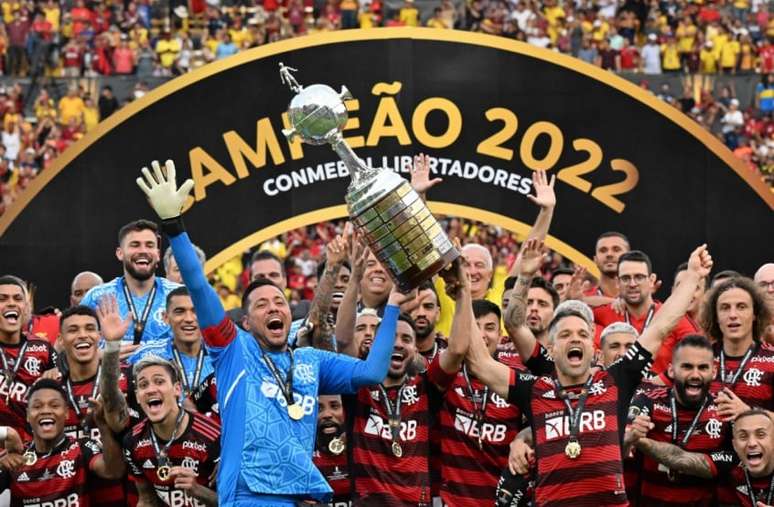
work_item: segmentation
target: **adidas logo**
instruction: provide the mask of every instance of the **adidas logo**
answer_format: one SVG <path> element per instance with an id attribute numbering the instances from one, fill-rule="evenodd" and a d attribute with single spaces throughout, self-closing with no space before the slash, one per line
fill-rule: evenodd
<path id="1" fill-rule="evenodd" d="M 542 396 L 543 398 L 552 399 L 556 399 L 555 392 L 552 390 L 548 391 L 546 391 Z"/>
<path id="2" fill-rule="evenodd" d="M 154 469 L 156 468 L 152 461 L 148 459 L 143 463 L 142 467 L 145 469 Z"/>
<path id="3" fill-rule="evenodd" d="M 26 473 L 27 472 L 24 472 L 18 476 L 16 480 L 18 482 L 27 482 L 30 480 L 29 477 Z"/>

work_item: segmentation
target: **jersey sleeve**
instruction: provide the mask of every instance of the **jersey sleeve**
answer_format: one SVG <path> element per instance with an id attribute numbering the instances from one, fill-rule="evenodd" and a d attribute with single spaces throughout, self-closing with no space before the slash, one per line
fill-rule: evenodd
<path id="1" fill-rule="evenodd" d="M 325 351 L 319 351 L 322 356 L 320 367 L 320 393 L 327 394 L 342 394 L 355 392 L 359 387 L 376 384 L 382 381 L 387 374 L 390 356 L 394 346 L 395 332 L 399 310 L 397 306 L 387 305 L 385 309 L 384 316 L 377 331 L 373 344 L 366 360 L 362 360 L 343 355 Z"/>
<path id="2" fill-rule="evenodd" d="M 608 368 L 608 373 L 615 379 L 619 395 L 619 407 L 627 407 L 636 389 L 649 368 L 652 361 L 652 356 L 650 352 L 643 348 L 639 342 L 635 342 L 627 351 L 624 356 L 619 359 Z"/>
<path id="3" fill-rule="evenodd" d="M 237 335 L 237 330 L 234 324 L 228 317 L 216 292 L 208 283 L 187 233 L 183 232 L 169 238 L 173 253 L 180 269 L 183 280 L 191 295 L 203 337 L 213 358 L 213 363 L 217 364 L 221 351 L 234 341 Z"/>
<path id="4" fill-rule="evenodd" d="M 215 388 L 215 374 L 211 374 L 190 393 L 190 398 L 199 413 L 206 413 L 212 411 L 213 406 L 217 403 L 216 399 L 213 395 L 213 391 Z"/>
<path id="5" fill-rule="evenodd" d="M 132 452 L 135 447 L 135 443 L 131 433 L 126 435 L 123 441 L 124 459 L 127 465 L 128 470 L 130 475 L 136 477 L 144 477 L 141 469 L 135 461 Z"/>
<path id="6" fill-rule="evenodd" d="M 530 412 L 529 408 L 530 404 L 532 388 L 538 377 L 527 373 L 520 373 L 515 370 L 511 369 L 510 374 L 509 388 L 507 401 L 512 404 L 517 405 L 525 414 Z"/>
<path id="7" fill-rule="evenodd" d="M 630 423 L 639 415 L 646 415 L 650 416 L 652 412 L 653 404 L 652 398 L 648 396 L 645 392 L 641 392 L 633 397 L 628 409 L 628 414 L 627 418 Z"/>
<path id="8" fill-rule="evenodd" d="M 555 364 L 548 351 L 540 342 L 536 341 L 535 349 L 533 351 L 532 355 L 528 358 L 524 364 L 531 373 L 536 376 L 547 376 L 552 374 L 555 369 Z"/>
<path id="9" fill-rule="evenodd" d="M 734 451 L 730 449 L 721 449 L 705 455 L 705 459 L 708 461 L 713 477 L 728 477 L 735 468 L 739 466 L 739 461 L 738 457 Z"/>
<path id="10" fill-rule="evenodd" d="M 88 470 L 93 470 L 93 464 L 95 460 L 102 456 L 102 447 L 100 443 L 95 440 L 83 438 L 79 442 L 83 465 Z"/>
<path id="11" fill-rule="evenodd" d="M 448 389 L 452 384 L 456 378 L 458 372 L 449 373 L 441 367 L 440 360 L 441 355 L 446 351 L 442 351 L 435 355 L 432 362 L 428 366 L 426 375 L 428 380 L 439 389 L 444 390 Z"/>

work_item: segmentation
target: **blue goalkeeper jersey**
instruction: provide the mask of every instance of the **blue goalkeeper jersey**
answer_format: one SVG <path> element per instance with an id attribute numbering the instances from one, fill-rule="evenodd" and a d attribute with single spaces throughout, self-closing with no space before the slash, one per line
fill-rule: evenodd
<path id="1" fill-rule="evenodd" d="M 156 289 L 156 293 L 149 310 L 142 337 L 141 344 L 157 340 L 170 333 L 170 327 L 164 321 L 163 317 L 166 306 L 166 299 L 169 292 L 181 286 L 162 277 L 156 276 L 154 282 Z M 121 317 L 125 318 L 131 312 L 124 292 L 125 281 L 123 277 L 118 277 L 108 282 L 97 286 L 89 290 L 80 303 L 96 310 L 101 298 L 112 294 L 116 299 Z M 132 299 L 136 312 L 135 319 L 140 319 L 146 308 L 151 291 L 139 297 L 132 293 Z M 134 322 L 129 327 L 123 339 L 123 343 L 134 343 Z"/>
<path id="2" fill-rule="evenodd" d="M 260 505 L 285 506 L 304 499 L 328 501 L 332 490 L 312 461 L 317 422 L 317 394 L 355 393 L 359 387 L 381 382 L 386 375 L 393 346 L 399 308 L 388 305 L 367 361 L 313 348 L 302 348 L 294 350 L 293 399 L 303 410 L 303 416 L 297 421 L 289 417 L 285 397 L 263 356 L 259 343 L 251 334 L 238 328 L 227 316 L 215 291 L 209 286 L 198 262 L 187 234 L 183 233 L 169 239 L 185 283 L 191 295 L 215 371 L 219 409 L 223 429 L 221 437 L 222 458 L 217 481 L 219 504 L 223 506 Z M 267 353 L 284 379 L 290 366 L 289 351 Z"/>

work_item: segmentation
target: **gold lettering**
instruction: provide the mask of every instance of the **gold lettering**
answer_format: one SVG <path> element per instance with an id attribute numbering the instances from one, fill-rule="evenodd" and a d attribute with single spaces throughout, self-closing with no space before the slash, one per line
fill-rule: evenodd
<path id="1" fill-rule="evenodd" d="M 290 155 L 293 160 L 297 160 L 303 158 L 304 155 L 302 146 L 302 142 L 299 136 L 294 136 L 293 140 L 288 142 L 289 149 L 290 151 Z M 287 112 L 282 113 L 282 114 L 282 121 L 284 129 L 290 129 L 291 127 Z"/>
<path id="2" fill-rule="evenodd" d="M 189 151 L 189 157 L 191 168 L 191 173 L 194 180 L 194 197 L 196 201 L 202 201 L 206 196 L 206 187 L 216 182 L 220 182 L 227 186 L 233 184 L 237 179 L 229 172 L 201 147 L 197 147 Z M 203 169 L 207 169 L 206 175 Z"/>
<path id="3" fill-rule="evenodd" d="M 561 131 L 558 126 L 550 122 L 544 121 L 539 121 L 530 126 L 525 132 L 520 147 L 520 157 L 525 166 L 535 171 L 543 171 L 551 169 L 557 162 L 561 155 L 563 147 L 563 136 Z M 548 135 L 550 139 L 548 152 L 542 160 L 537 160 L 534 156 L 533 152 L 535 141 L 542 134 Z"/>
<path id="4" fill-rule="evenodd" d="M 382 137 L 395 137 L 401 145 L 407 145 L 411 144 L 411 140 L 397 105 L 396 99 L 392 96 L 385 96 L 380 99 L 371 128 L 368 134 L 366 142 L 366 146 L 376 146 Z M 403 85 L 399 82 L 393 82 L 392 84 L 382 83 L 377 83 L 372 89 L 372 94 L 377 95 L 393 95 L 398 93 Z"/>
<path id="5" fill-rule="evenodd" d="M 418 142 L 419 142 L 430 148 L 444 148 L 449 146 L 457 140 L 462 128 L 462 116 L 458 107 L 451 101 L 447 99 L 438 97 L 433 97 L 422 101 L 416 108 L 412 117 L 412 130 Z M 436 136 L 430 134 L 426 128 L 426 123 L 427 115 L 434 110 L 438 110 L 443 112 L 447 116 L 448 126 L 446 130 L 443 134 Z"/>
<path id="6" fill-rule="evenodd" d="M 362 148 L 365 144 L 365 138 L 361 135 L 348 137 L 343 138 L 350 146 L 352 148 Z M 359 118 L 353 116 L 349 114 L 348 120 L 342 130 L 344 131 L 348 130 L 352 130 L 360 128 Z M 359 110 L 359 101 L 356 99 L 345 101 L 345 105 L 349 113 Z"/>
<path id="7" fill-rule="evenodd" d="M 272 125 L 269 118 L 261 118 L 256 125 L 256 146 L 254 151 L 234 130 L 224 133 L 223 137 L 237 175 L 240 179 L 248 177 L 249 173 L 245 161 L 245 157 L 258 170 L 266 165 L 267 148 L 275 165 L 283 164 L 285 160 Z"/>
<path id="8" fill-rule="evenodd" d="M 485 116 L 489 122 L 501 121 L 503 123 L 502 128 L 478 144 L 477 149 L 477 153 L 504 160 L 511 161 L 513 157 L 513 150 L 502 145 L 509 141 L 516 133 L 518 126 L 518 118 L 513 112 L 505 108 L 496 107 L 486 111 Z"/>

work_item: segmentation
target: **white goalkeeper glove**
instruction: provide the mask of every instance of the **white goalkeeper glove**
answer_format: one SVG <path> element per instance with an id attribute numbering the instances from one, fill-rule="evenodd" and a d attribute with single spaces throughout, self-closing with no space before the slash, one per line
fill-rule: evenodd
<path id="1" fill-rule="evenodd" d="M 141 169 L 144 177 L 138 177 L 136 181 L 141 190 L 145 193 L 153 209 L 162 220 L 167 220 L 180 216 L 185 201 L 194 185 L 193 179 L 187 179 L 178 190 L 177 186 L 175 165 L 172 160 L 167 160 L 165 164 L 165 171 L 163 171 L 158 161 L 152 161 L 153 176 L 146 166 Z"/>

